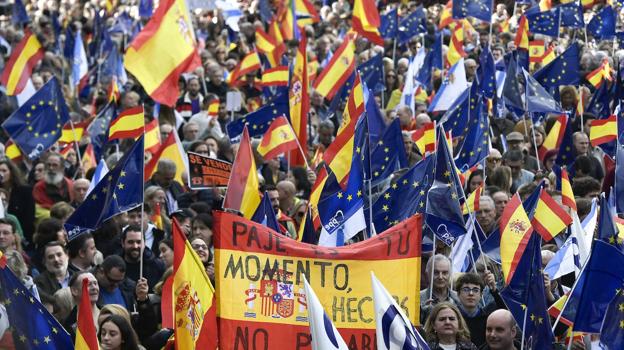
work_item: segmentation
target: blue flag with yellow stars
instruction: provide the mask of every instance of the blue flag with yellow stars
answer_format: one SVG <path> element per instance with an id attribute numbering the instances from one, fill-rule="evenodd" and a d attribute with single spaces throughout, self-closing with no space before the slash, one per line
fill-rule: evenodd
<path id="1" fill-rule="evenodd" d="M 614 246 L 624 253 L 624 232 L 618 235 L 618 230 L 616 227 L 613 217 L 615 213 L 614 209 L 609 203 L 603 192 L 600 196 L 600 210 L 597 225 L 597 239 L 604 241 Z"/>
<path id="2" fill-rule="evenodd" d="M 402 132 L 400 124 L 400 120 L 396 117 L 386 129 L 382 138 L 376 144 L 372 144 L 372 152 L 370 156 L 372 177 L 372 184 L 373 186 L 384 180 L 397 170 L 408 166 L 407 157 L 403 141 Z"/>
<path id="3" fill-rule="evenodd" d="M 108 141 L 108 131 L 110 123 L 116 116 L 116 109 L 112 103 L 105 105 L 88 127 L 87 130 L 93 145 L 94 153 L 97 160 L 101 159 Z"/>
<path id="4" fill-rule="evenodd" d="M 385 39 L 393 39 L 397 37 L 398 33 L 398 10 L 395 6 L 395 8 L 384 14 L 380 15 L 380 26 L 379 31 L 381 36 Z"/>
<path id="5" fill-rule="evenodd" d="M 496 68 L 495 64 L 494 59 L 489 49 L 489 47 L 485 47 L 482 52 L 480 56 L 480 63 L 477 69 L 477 75 L 480 93 L 487 98 L 490 99 L 494 98 L 496 90 Z"/>
<path id="6" fill-rule="evenodd" d="M 249 113 L 243 117 L 231 122 L 226 125 L 227 132 L 231 142 L 238 142 L 245 126 L 247 126 L 250 137 L 258 137 L 263 135 L 276 117 L 283 115 L 289 118 L 289 102 L 287 93 L 280 93 L 274 97 L 271 101 L 253 112 Z"/>
<path id="7" fill-rule="evenodd" d="M 577 43 L 573 43 L 559 56 L 558 56 L 551 62 L 533 74 L 536 81 L 540 83 L 544 88 L 550 91 L 563 85 L 578 85 L 580 81 L 580 69 L 579 48 Z"/>
<path id="8" fill-rule="evenodd" d="M 608 306 L 606 312 L 600 332 L 600 345 L 607 349 L 624 349 L 624 286 L 620 286 L 615 296 Z"/>
<path id="9" fill-rule="evenodd" d="M 468 123 L 467 128 L 467 132 L 462 134 L 463 138 L 462 146 L 455 159 L 455 163 L 457 167 L 461 172 L 465 172 L 472 167 L 482 162 L 489 154 L 490 145 L 489 134 L 489 120 L 487 112 L 487 104 L 482 96 L 477 96 L 476 114 Z"/>
<path id="10" fill-rule="evenodd" d="M 551 329 L 550 320 L 547 310 L 544 281 L 542 274 L 540 236 L 532 233 L 525 251 L 521 257 L 515 273 L 507 287 L 501 291 L 501 296 L 517 323 L 519 327 L 523 328 L 523 341 L 528 349 L 550 349 L 554 340 L 554 336 Z"/>
<path id="11" fill-rule="evenodd" d="M 528 22 L 530 32 L 536 34 L 541 34 L 549 36 L 556 37 L 559 35 L 559 31 L 561 15 L 560 7 L 555 7 L 551 9 L 543 12 L 537 12 L 529 10 L 525 15 Z"/>
<path id="12" fill-rule="evenodd" d="M 385 87 L 384 83 L 383 74 L 383 54 L 378 54 L 367 61 L 359 65 L 357 68 L 360 74 L 362 81 L 365 82 L 368 87 L 373 93 L 377 93 L 383 91 Z"/>
<path id="13" fill-rule="evenodd" d="M 445 113 L 440 120 L 440 124 L 444 125 L 445 130 L 451 131 L 451 135 L 462 135 L 466 130 L 467 124 L 471 117 L 471 108 L 476 106 L 477 91 L 479 88 L 478 84 L 474 84 L 471 87 L 466 89 L 453 103 Z"/>
<path id="14" fill-rule="evenodd" d="M 593 17 L 586 27 L 587 33 L 591 35 L 598 40 L 607 40 L 611 39 L 615 36 L 616 20 L 617 15 L 615 10 L 610 6 L 605 6 L 602 10 Z"/>
<path id="15" fill-rule="evenodd" d="M 143 136 L 136 141 L 132 147 L 122 158 L 112 170 L 95 186 L 82 203 L 67 220 L 64 225 L 70 240 L 81 234 L 97 229 L 103 222 L 120 213 L 131 209 L 141 204 L 143 200 L 144 149 L 144 141 Z"/>
<path id="16" fill-rule="evenodd" d="M 583 5 L 579 2 L 575 1 L 567 4 L 563 4 L 559 6 L 561 13 L 561 27 L 582 28 L 585 26 L 583 12 Z"/>
<path id="17" fill-rule="evenodd" d="M 491 0 L 455 0 L 452 4 L 452 15 L 453 19 L 462 19 L 468 17 L 473 17 L 489 23 L 491 21 L 493 1 Z"/>
<path id="18" fill-rule="evenodd" d="M 435 40 L 431 48 L 425 57 L 423 64 L 416 75 L 416 80 L 425 87 L 427 91 L 432 91 L 432 77 L 434 69 L 443 69 L 442 39 L 441 33 L 435 33 Z"/>
<path id="19" fill-rule="evenodd" d="M 562 166 L 567 166 L 569 174 L 572 169 L 573 169 L 570 165 L 574 162 L 576 155 L 575 148 L 573 142 L 573 129 L 572 118 L 568 118 L 566 129 L 565 129 L 563 138 L 561 143 L 556 161 L 555 161 L 557 165 Z"/>
<path id="20" fill-rule="evenodd" d="M 624 282 L 624 269 L 614 267 L 624 266 L 624 254 L 614 246 L 601 240 L 594 240 L 590 255 L 568 299 L 568 303 L 563 311 L 563 317 L 573 322 L 573 331 L 592 333 L 599 333 L 605 314 L 608 305 L 618 292 Z M 600 292 L 596 292 L 598 287 Z"/>
<path id="21" fill-rule="evenodd" d="M 532 113 L 555 113 L 557 114 L 564 113 L 559 103 L 550 95 L 547 90 L 538 83 L 523 67 L 522 72 L 524 76 L 524 79 L 518 79 L 521 84 L 524 83 L 525 91 L 526 111 Z"/>
<path id="22" fill-rule="evenodd" d="M 624 146 L 619 140 L 616 144 L 616 160 L 614 187 L 614 195 L 616 211 L 618 213 L 624 213 Z M 620 119 L 618 117 L 618 123 L 620 123 Z M 624 236 L 624 232 L 622 232 L 623 237 Z M 620 137 L 623 135 L 619 135 Z"/>
<path id="23" fill-rule="evenodd" d="M 463 189 L 457 173 L 451 152 L 448 147 L 443 126 L 440 126 L 437 131 L 437 145 L 435 155 L 435 167 L 433 183 L 427 194 L 425 223 L 438 239 L 442 240 L 445 244 L 449 246 L 460 236 L 466 233 L 465 223 L 461 207 L 461 201 L 465 199 Z"/>
<path id="24" fill-rule="evenodd" d="M 2 126 L 21 150 L 30 160 L 34 160 L 38 158 L 60 138 L 63 126 L 69 121 L 69 112 L 62 93 L 57 79 L 53 76 L 48 82 L 10 116 L 2 125 Z"/>
<path id="25" fill-rule="evenodd" d="M 411 38 L 419 34 L 427 33 L 426 20 L 426 15 L 421 4 L 413 12 L 399 22 L 398 35 L 398 44 L 404 44 L 408 42 Z"/>
<path id="26" fill-rule="evenodd" d="M 74 345 L 70 336 L 66 331 L 59 323 L 47 310 L 26 288 L 14 274 L 6 265 L 6 257 L 0 257 L 0 300 L 5 307 L 7 312 L 15 343 L 15 348 L 19 350 L 24 349 L 73 349 Z"/>
<path id="27" fill-rule="evenodd" d="M 408 218 L 416 213 L 425 213 L 426 194 L 430 187 L 433 181 L 433 174 L 435 163 L 435 157 L 429 156 L 416 163 L 413 167 L 391 184 L 380 196 L 373 204 L 373 221 L 377 232 L 382 232 L 394 225 Z"/>

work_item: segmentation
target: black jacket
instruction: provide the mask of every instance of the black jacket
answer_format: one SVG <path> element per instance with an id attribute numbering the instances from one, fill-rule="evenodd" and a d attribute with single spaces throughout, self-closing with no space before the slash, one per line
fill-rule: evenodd
<path id="1" fill-rule="evenodd" d="M 143 277 L 147 279 L 150 293 L 154 290 L 152 289 L 160 279 L 164 272 L 165 268 L 163 261 L 157 258 L 155 254 L 149 248 L 145 248 L 143 258 Z M 126 261 L 126 277 L 136 283 L 140 276 L 140 261 L 132 262 Z"/>
<path id="2" fill-rule="evenodd" d="M 28 186 L 19 186 L 12 189 L 7 210 L 7 212 L 16 216 L 21 224 L 25 238 L 31 243 L 33 242 L 35 215 L 35 202 L 32 193 L 32 187 Z"/>

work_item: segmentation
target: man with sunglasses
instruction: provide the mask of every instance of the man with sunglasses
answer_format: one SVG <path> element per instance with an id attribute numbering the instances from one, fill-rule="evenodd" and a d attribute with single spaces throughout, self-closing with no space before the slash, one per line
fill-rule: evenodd
<path id="1" fill-rule="evenodd" d="M 500 296 L 496 287 L 495 278 L 493 272 L 487 271 L 485 274 L 485 282 L 478 274 L 472 273 L 464 273 L 456 280 L 456 289 L 459 301 L 458 306 L 469 329 L 472 343 L 479 347 L 486 343 L 485 333 L 488 316 L 495 310 L 506 308 L 503 300 Z M 483 305 L 482 300 L 482 293 L 486 283 L 490 289 L 491 293 L 495 300 L 487 305 Z"/>

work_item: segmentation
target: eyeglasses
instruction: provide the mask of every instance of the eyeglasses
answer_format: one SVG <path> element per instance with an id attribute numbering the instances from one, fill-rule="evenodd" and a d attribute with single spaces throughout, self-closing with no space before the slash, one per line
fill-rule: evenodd
<path id="1" fill-rule="evenodd" d="M 500 162 L 502 161 L 502 158 L 487 158 L 487 161 L 491 163 Z"/>
<path id="2" fill-rule="evenodd" d="M 202 250 L 206 251 L 208 250 L 208 246 L 204 244 L 196 244 L 191 247 L 195 250 Z"/>
<path id="3" fill-rule="evenodd" d="M 466 287 L 464 287 L 460 289 L 460 291 L 466 294 L 471 294 L 469 293 L 475 294 L 479 294 L 481 291 L 481 289 L 477 287 L 472 288 Z"/>

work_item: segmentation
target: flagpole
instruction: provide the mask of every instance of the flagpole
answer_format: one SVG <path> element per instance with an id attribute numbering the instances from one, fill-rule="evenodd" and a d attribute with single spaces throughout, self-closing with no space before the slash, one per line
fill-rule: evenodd
<path id="1" fill-rule="evenodd" d="M 141 240 L 141 244 L 139 266 L 139 278 L 143 278 L 143 258 L 145 246 L 144 247 L 145 242 L 144 235 L 145 234 L 143 226 L 144 224 L 144 218 L 145 214 L 144 213 L 145 191 L 144 192 L 145 186 L 145 176 L 143 176 L 141 183 L 142 184 L 141 189 L 142 194 L 141 209 L 141 224 L 140 222 L 141 228 L 140 227 L 141 236 L 140 234 Z M 145 136 L 145 123 L 143 123 L 143 139 Z"/>
<path id="2" fill-rule="evenodd" d="M 396 68 L 396 54 L 397 42 L 395 37 L 393 40 L 393 48 L 392 57 L 393 63 L 395 66 L 395 70 Z"/>
<path id="3" fill-rule="evenodd" d="M 552 327 L 552 331 L 554 334 L 555 329 L 559 322 L 562 316 L 564 311 L 567 306 L 576 287 L 580 279 L 577 277 L 575 280 L 573 285 L 569 292 L 568 297 L 565 301 Z M 580 277 L 582 273 L 585 269 L 589 260 L 589 255 L 584 263 L 583 267 L 579 273 L 579 277 Z"/>
<path id="4" fill-rule="evenodd" d="M 82 158 L 80 152 L 78 141 L 76 139 L 77 136 L 75 130 L 73 120 L 72 122 L 71 117 L 69 120 L 72 131 L 72 134 L 75 141 L 74 142 L 77 154 L 78 164 L 79 169 L 76 170 L 79 170 L 82 166 Z M 75 171 L 73 177 L 75 180 L 76 176 L 76 172 Z"/>
<path id="5" fill-rule="evenodd" d="M 528 311 L 528 306 L 525 305 L 523 321 L 522 330 L 522 334 L 521 349 L 519 350 L 524 350 L 525 344 L 525 340 L 524 338 L 526 326 Z"/>
<path id="6" fill-rule="evenodd" d="M 435 265 L 436 245 L 436 236 L 437 235 L 433 234 L 433 247 L 431 260 L 433 258 L 430 273 L 431 274 L 430 279 L 430 285 L 429 287 L 430 291 L 429 295 L 429 299 L 433 299 L 433 289 Z"/>
<path id="7" fill-rule="evenodd" d="M 372 180 L 368 179 L 368 193 L 369 207 L 370 227 L 370 237 L 377 235 L 374 225 L 373 219 L 372 202 Z M 370 155 L 369 158 L 370 160 Z"/>
<path id="8" fill-rule="evenodd" d="M 538 171 L 541 171 L 540 160 L 539 161 L 538 148 L 536 143 L 535 130 L 533 126 L 532 125 L 531 131 L 533 142 L 534 147 L 535 151 L 535 155 L 537 159 Z M 526 123 L 525 124 L 526 126 Z"/>

